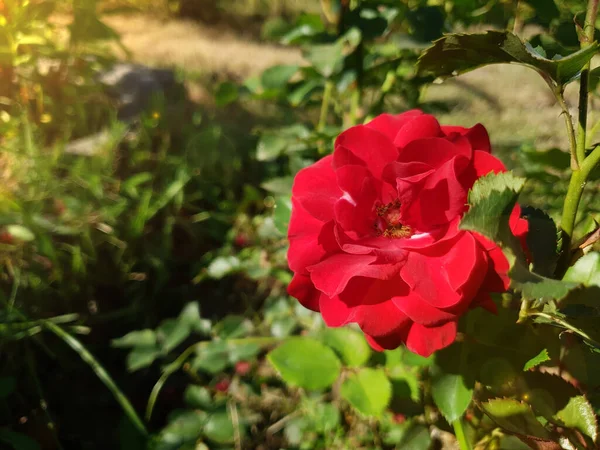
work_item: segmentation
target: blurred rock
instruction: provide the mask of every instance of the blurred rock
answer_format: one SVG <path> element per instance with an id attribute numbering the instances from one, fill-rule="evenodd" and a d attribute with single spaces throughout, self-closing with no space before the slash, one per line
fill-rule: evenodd
<path id="1" fill-rule="evenodd" d="M 176 93 L 180 94 L 184 88 L 177 82 L 174 70 L 164 69 L 157 69 L 141 65 L 128 63 L 118 63 L 100 74 L 99 80 L 106 88 L 107 94 L 118 103 L 118 119 L 129 122 L 138 117 L 149 105 L 153 96 L 162 95 L 167 98 Z"/>

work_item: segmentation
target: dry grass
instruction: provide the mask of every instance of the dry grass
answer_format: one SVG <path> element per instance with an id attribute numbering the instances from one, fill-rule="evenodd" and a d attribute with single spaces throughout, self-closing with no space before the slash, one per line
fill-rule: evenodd
<path id="1" fill-rule="evenodd" d="M 284 48 L 268 44 L 253 42 L 235 35 L 231 31 L 203 26 L 192 21 L 171 19 L 162 21 L 158 19 L 141 15 L 133 16 L 113 16 L 103 19 L 121 35 L 123 44 L 132 52 L 134 59 L 147 64 L 182 68 L 187 71 L 211 74 L 217 73 L 238 78 L 259 73 L 272 65 L 297 63 L 301 61 L 300 51 L 296 49 Z"/>

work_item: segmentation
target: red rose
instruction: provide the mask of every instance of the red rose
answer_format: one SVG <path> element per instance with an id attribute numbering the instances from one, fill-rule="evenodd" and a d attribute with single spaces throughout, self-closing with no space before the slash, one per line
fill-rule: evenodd
<path id="1" fill-rule="evenodd" d="M 327 325 L 335 327 L 357 322 L 374 350 L 393 349 L 404 343 L 412 352 L 425 356 L 451 344 L 455 340 L 458 320 L 467 310 L 479 306 L 495 311 L 489 292 L 504 292 L 508 286 L 508 262 L 495 244 L 478 234 L 459 230 L 458 225 L 467 208 L 467 196 L 476 179 L 491 172 L 506 171 L 502 162 L 490 154 L 490 142 L 485 128 L 479 124 L 471 128 L 441 126 L 433 116 L 414 110 L 397 115 L 381 115 L 367 124 L 352 127 L 337 137 L 333 154 L 300 171 L 295 178 L 292 194 L 293 207 L 288 237 L 290 242 L 288 261 L 294 276 L 288 288 L 289 293 L 309 309 L 320 311 Z M 510 219 L 512 231 L 522 239 L 528 230 L 527 222 L 519 217 L 521 208 L 516 206 Z"/>

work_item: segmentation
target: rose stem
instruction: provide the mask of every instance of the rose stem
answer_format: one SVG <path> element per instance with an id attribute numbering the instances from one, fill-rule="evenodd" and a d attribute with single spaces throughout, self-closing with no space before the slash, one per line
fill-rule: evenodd
<path id="1" fill-rule="evenodd" d="M 459 418 L 452 422 L 452 424 L 459 446 L 460 450 L 471 450 L 471 447 L 467 439 L 465 434 L 464 429 L 462 422 L 462 418 Z"/>
<path id="2" fill-rule="evenodd" d="M 571 147 L 571 152 L 575 157 L 577 164 L 572 173 L 563 208 L 561 221 L 562 237 L 562 253 L 557 268 L 556 275 L 561 278 L 570 263 L 570 248 L 579 204 L 590 172 L 600 162 L 600 156 L 598 146 L 586 159 L 585 154 L 586 130 L 587 126 L 588 87 L 590 63 L 588 62 L 581 72 L 579 107 L 578 137 L 575 149 L 575 153 Z M 584 27 L 584 35 L 581 39 L 581 47 L 584 48 L 590 45 L 594 40 L 595 24 L 600 0 L 590 0 L 588 4 Z"/>

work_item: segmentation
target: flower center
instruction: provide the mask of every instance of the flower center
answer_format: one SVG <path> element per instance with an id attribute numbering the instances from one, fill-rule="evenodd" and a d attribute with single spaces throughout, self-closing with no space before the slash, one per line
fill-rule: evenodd
<path id="1" fill-rule="evenodd" d="M 397 199 L 385 205 L 377 205 L 375 209 L 378 216 L 374 225 L 377 235 L 389 238 L 405 238 L 410 237 L 413 233 L 410 227 L 401 223 L 400 201 Z"/>

